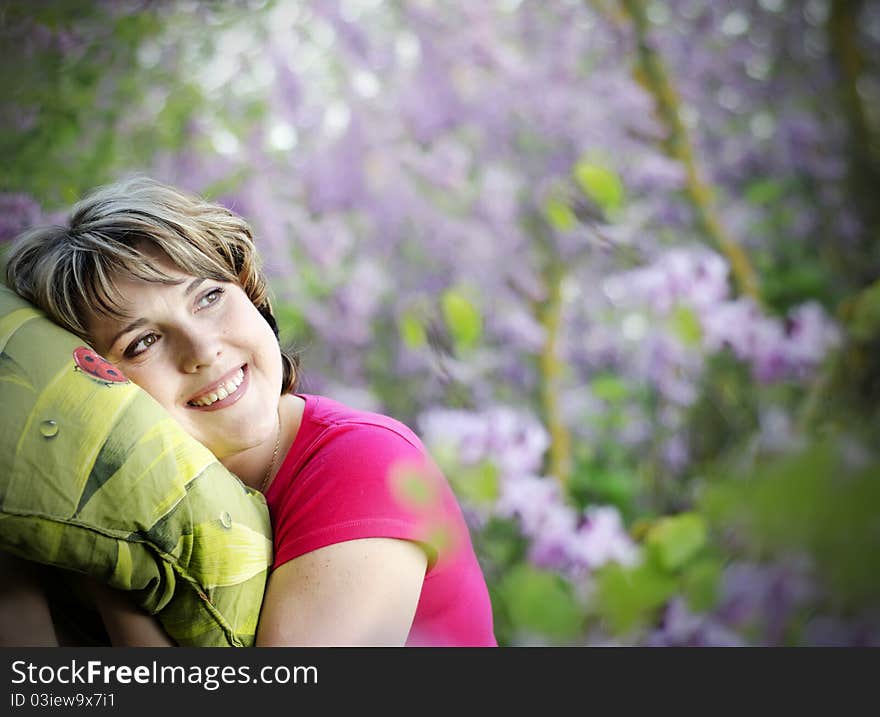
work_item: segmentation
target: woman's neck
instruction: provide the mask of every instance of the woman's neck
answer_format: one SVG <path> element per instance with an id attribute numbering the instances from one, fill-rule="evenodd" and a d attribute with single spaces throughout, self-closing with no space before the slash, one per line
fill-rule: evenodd
<path id="1" fill-rule="evenodd" d="M 264 441 L 255 447 L 220 460 L 223 465 L 251 488 L 259 491 L 264 483 L 267 490 L 296 438 L 301 422 L 306 401 L 292 394 L 286 394 L 280 398 L 278 407 L 279 427 Z"/>

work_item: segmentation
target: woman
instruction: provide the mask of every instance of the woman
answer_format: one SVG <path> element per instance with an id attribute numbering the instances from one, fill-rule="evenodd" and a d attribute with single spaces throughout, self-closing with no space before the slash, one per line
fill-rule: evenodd
<path id="1" fill-rule="evenodd" d="M 326 397 L 296 393 L 298 362 L 281 351 L 265 282 L 248 224 L 228 210 L 148 179 L 136 178 L 98 190 L 75 206 L 68 227 L 37 228 L 23 235 L 9 251 L 7 284 L 58 323 L 84 339 L 153 397 L 191 434 L 247 485 L 265 494 L 273 525 L 275 560 L 264 600 L 257 635 L 257 645 L 495 645 L 488 592 L 459 509 L 446 482 L 412 431 L 389 417 L 353 410 Z M 154 620 L 139 613 L 121 595 L 95 585 L 96 600 L 115 644 L 157 644 L 167 640 Z M 413 500 L 412 481 L 421 499 Z"/>

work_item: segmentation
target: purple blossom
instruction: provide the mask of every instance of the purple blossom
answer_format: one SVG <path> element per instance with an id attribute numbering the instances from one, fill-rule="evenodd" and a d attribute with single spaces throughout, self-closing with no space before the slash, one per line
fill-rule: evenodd
<path id="1" fill-rule="evenodd" d="M 747 643 L 741 635 L 712 616 L 692 613 L 681 598 L 673 598 L 665 608 L 661 627 L 649 635 L 645 642 L 646 646 L 663 647 L 735 647 L 747 646 Z"/>
<path id="2" fill-rule="evenodd" d="M 27 229 L 35 226 L 41 222 L 42 212 L 38 203 L 29 195 L 21 193 L 0 193 L 0 244 L 11 241 L 22 232 Z"/>
<path id="3" fill-rule="evenodd" d="M 573 563 L 591 571 L 610 562 L 630 566 L 636 564 L 640 558 L 640 552 L 624 527 L 618 510 L 610 506 L 600 506 L 587 509 L 584 514 L 583 521 L 577 530 L 571 547 Z"/>
<path id="4" fill-rule="evenodd" d="M 360 121 L 354 117 L 350 122 L 344 134 L 321 153 L 314 157 L 307 163 L 304 180 L 307 188 L 309 205 L 313 212 L 322 213 L 337 210 L 351 209 L 365 201 L 366 195 L 365 166 L 366 146 Z"/>
<path id="5" fill-rule="evenodd" d="M 758 340 L 757 333 L 761 328 L 761 313 L 756 304 L 748 298 L 741 298 L 718 306 L 701 314 L 701 323 L 704 335 L 703 340 L 707 349 L 714 352 L 729 348 L 740 358 L 747 359 L 754 354 Z"/>
<path id="6" fill-rule="evenodd" d="M 490 459 L 506 476 L 530 475 L 540 470 L 549 442 L 549 437 L 543 426 L 527 412 L 513 410 L 506 407 L 497 407 L 480 413 L 450 409 L 434 409 L 420 415 L 418 422 L 424 440 L 431 446 L 449 446 L 464 464 L 474 464 Z"/>
<path id="7" fill-rule="evenodd" d="M 840 329 L 832 322 L 819 304 L 815 302 L 808 302 L 795 307 L 789 314 L 785 323 L 785 330 L 788 349 L 788 361 L 797 368 L 811 368 L 821 363 L 832 349 L 839 345 L 841 338 Z"/>
<path id="8" fill-rule="evenodd" d="M 430 148 L 426 151 L 415 148 L 409 148 L 401 154 L 405 166 L 440 190 L 453 190 L 462 186 L 467 182 L 471 169 L 472 155 L 461 144 L 449 139 L 441 139 L 432 144 Z"/>
<path id="9" fill-rule="evenodd" d="M 757 380 L 767 383 L 786 378 L 804 376 L 816 368 L 840 341 L 840 331 L 818 304 L 810 302 L 793 309 L 785 321 L 762 315 L 759 309 L 750 299 L 742 298 L 732 302 L 727 302 L 701 314 L 705 345 L 712 352 L 729 347 L 737 357 L 751 364 Z"/>
<path id="10" fill-rule="evenodd" d="M 796 611 L 817 596 L 817 587 L 809 578 L 803 560 L 794 559 L 784 565 L 760 565 L 742 562 L 731 563 L 724 572 L 720 588 L 721 598 L 714 614 L 726 624 L 739 629 L 760 627 L 766 645 L 781 644 L 786 626 Z"/>
<path id="11" fill-rule="evenodd" d="M 534 317 L 534 316 L 517 305 L 493 317 L 493 323 L 495 331 L 504 343 L 519 347 L 528 352 L 537 354 L 544 345 L 546 340 L 546 329 Z"/>
<path id="12" fill-rule="evenodd" d="M 419 425 L 425 441 L 438 455 L 449 456 L 450 452 L 460 464 L 467 465 L 489 460 L 498 467 L 500 475 L 500 495 L 492 510 L 496 515 L 516 520 L 522 532 L 530 541 L 529 558 L 539 566 L 561 571 L 572 576 L 591 571 L 611 561 L 631 565 L 639 558 L 638 549 L 626 532 L 617 509 L 612 507 L 591 507 L 580 516 L 567 502 L 557 481 L 550 477 L 536 475 L 550 440 L 542 426 L 527 415 L 500 407 L 482 413 L 436 409 L 420 416 Z"/>
<path id="13" fill-rule="evenodd" d="M 685 469 L 688 464 L 690 453 L 688 442 L 685 436 L 680 434 L 675 434 L 664 441 L 662 448 L 662 455 L 665 465 L 674 472 L 678 473 Z"/>
<path id="14" fill-rule="evenodd" d="M 676 248 L 663 253 L 652 263 L 644 267 L 610 277 L 605 281 L 606 292 L 618 306 L 644 306 L 661 315 L 665 315 L 678 305 L 684 305 L 696 308 L 710 308 L 724 300 L 728 294 L 728 268 L 726 262 L 717 254 L 701 249 Z"/>
<path id="15" fill-rule="evenodd" d="M 300 112 L 304 98 L 303 82 L 292 69 L 287 59 L 278 48 L 274 48 L 272 55 L 273 65 L 275 72 L 275 78 L 276 90 L 273 94 L 276 109 L 279 115 L 291 121 L 296 121 L 300 119 Z"/>
<path id="16" fill-rule="evenodd" d="M 339 6 L 340 2 L 321 0 L 317 2 L 311 2 L 311 6 L 315 13 L 325 18 L 332 26 L 343 48 L 352 55 L 356 61 L 367 62 L 370 57 L 370 41 L 363 29 L 355 22 L 350 21 L 342 16 Z"/>
<path id="17" fill-rule="evenodd" d="M 741 355 L 744 360 L 751 361 L 754 375 L 761 383 L 771 383 L 785 378 L 789 373 L 790 367 L 789 358 L 787 352 L 788 347 L 783 328 L 778 321 L 762 317 L 752 327 L 750 347 L 748 351 Z"/>
<path id="18" fill-rule="evenodd" d="M 637 162 L 624 174 L 627 186 L 639 191 L 675 191 L 680 189 L 685 185 L 686 175 L 684 167 L 679 163 L 661 155 L 654 155 L 650 154 Z"/>
<path id="19" fill-rule="evenodd" d="M 633 566 L 640 558 L 640 552 L 625 530 L 616 508 L 606 506 L 589 508 L 580 519 L 572 508 L 564 503 L 557 483 L 551 479 L 532 476 L 517 478 L 506 483 L 497 505 L 499 515 L 518 519 L 523 535 L 531 539 L 529 559 L 540 567 L 557 570 L 573 578 L 584 575 L 610 562 Z"/>
<path id="20" fill-rule="evenodd" d="M 526 535 L 535 536 L 545 527 L 549 527 L 554 533 L 560 530 L 567 532 L 574 529 L 576 524 L 576 517 L 573 510 L 565 505 L 557 482 L 549 478 L 534 476 L 520 476 L 503 483 L 501 494 L 495 508 L 500 516 L 518 518 Z"/>
<path id="21" fill-rule="evenodd" d="M 341 285 L 330 300 L 310 302 L 306 310 L 307 316 L 312 324 L 324 327 L 324 337 L 333 345 L 339 347 L 365 347 L 373 340 L 372 319 L 380 307 L 382 299 L 389 288 L 388 278 L 374 260 L 365 257 L 360 259 L 346 271 Z M 360 361 L 352 355 L 353 360 Z"/>
<path id="22" fill-rule="evenodd" d="M 665 399 L 673 404 L 683 406 L 691 405 L 697 399 L 697 390 L 695 382 L 702 368 L 702 360 L 699 354 L 686 346 L 672 336 L 655 330 L 645 339 L 643 350 L 636 364 L 640 374 L 654 384 Z"/>
<path id="23" fill-rule="evenodd" d="M 804 630 L 803 644 L 809 646 L 834 647 L 880 647 L 880 618 L 876 615 L 861 616 L 847 620 L 836 617 L 819 615 L 810 620 Z"/>
<path id="24" fill-rule="evenodd" d="M 400 99 L 400 108 L 416 140 L 422 143 L 428 143 L 457 124 L 463 118 L 463 105 L 451 81 L 448 65 L 437 51 L 435 41 L 423 34 L 420 38 L 421 44 L 421 63 L 414 80 Z"/>

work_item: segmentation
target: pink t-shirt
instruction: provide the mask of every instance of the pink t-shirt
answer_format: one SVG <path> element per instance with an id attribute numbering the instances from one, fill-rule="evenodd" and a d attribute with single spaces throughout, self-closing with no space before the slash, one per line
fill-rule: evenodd
<path id="1" fill-rule="evenodd" d="M 495 646 L 491 606 L 486 585 L 459 507 L 446 480 L 417 437 L 409 428 L 394 419 L 374 413 L 357 411 L 323 396 L 300 395 L 306 402 L 299 432 L 266 496 L 274 532 L 275 567 L 308 552 L 335 543 L 370 537 L 396 538 L 419 542 L 428 554 L 428 566 L 407 646 Z"/>

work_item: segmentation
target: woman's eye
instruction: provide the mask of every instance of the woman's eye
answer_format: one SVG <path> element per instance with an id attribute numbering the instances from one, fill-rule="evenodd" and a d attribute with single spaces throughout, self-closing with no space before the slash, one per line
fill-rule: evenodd
<path id="1" fill-rule="evenodd" d="M 200 298 L 197 304 L 198 309 L 204 308 L 219 301 L 220 297 L 224 291 L 222 288 L 215 288 Z"/>
<path id="2" fill-rule="evenodd" d="M 127 357 L 133 357 L 142 353 L 148 349 L 158 341 L 158 335 L 150 333 L 140 338 L 129 346 L 125 353 Z"/>

